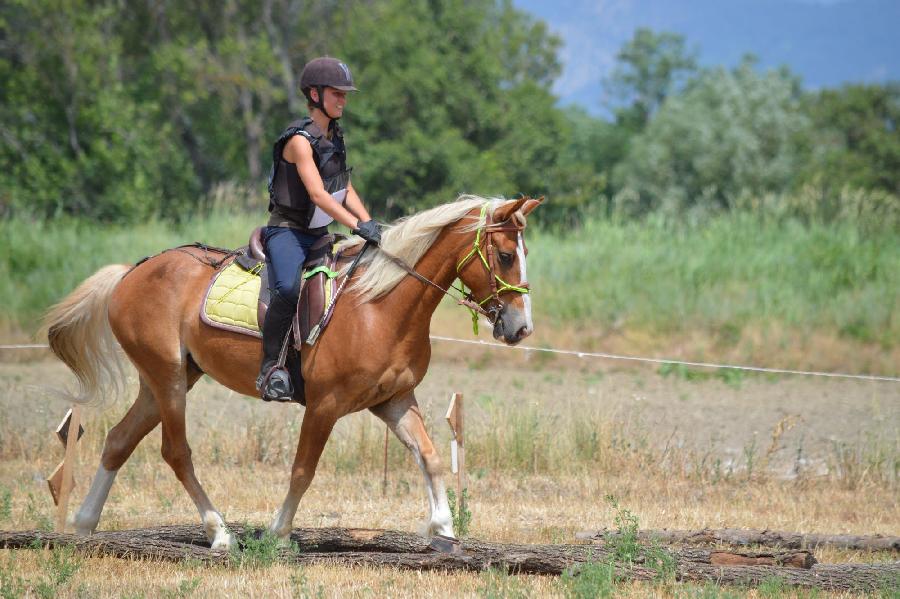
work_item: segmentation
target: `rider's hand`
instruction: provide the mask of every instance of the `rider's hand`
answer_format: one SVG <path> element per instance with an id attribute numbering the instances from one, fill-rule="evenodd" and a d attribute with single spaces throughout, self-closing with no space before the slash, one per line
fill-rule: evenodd
<path id="1" fill-rule="evenodd" d="M 372 219 L 364 222 L 358 222 L 357 228 L 352 231 L 352 233 L 377 246 L 381 240 L 381 225 Z"/>

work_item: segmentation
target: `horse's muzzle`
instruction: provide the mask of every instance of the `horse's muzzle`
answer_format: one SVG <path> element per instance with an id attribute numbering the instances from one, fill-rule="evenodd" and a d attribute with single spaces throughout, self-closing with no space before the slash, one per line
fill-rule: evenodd
<path id="1" fill-rule="evenodd" d="M 505 305 L 501 310 L 498 317 L 494 322 L 493 335 L 495 339 L 501 340 L 510 345 L 516 344 L 531 334 L 533 330 L 528 324 L 526 317 L 523 311 L 513 306 Z"/>

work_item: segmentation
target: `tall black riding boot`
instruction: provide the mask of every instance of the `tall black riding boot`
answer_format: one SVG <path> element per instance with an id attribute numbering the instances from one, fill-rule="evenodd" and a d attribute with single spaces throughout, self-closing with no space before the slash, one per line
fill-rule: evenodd
<path id="1" fill-rule="evenodd" d="M 272 291 L 270 302 L 262 328 L 263 358 L 259 375 L 256 386 L 261 393 L 262 399 L 266 401 L 292 401 L 294 393 L 290 377 L 286 368 L 276 368 L 278 360 L 285 338 L 289 331 L 295 312 L 296 305 L 286 300 L 279 293 Z"/>

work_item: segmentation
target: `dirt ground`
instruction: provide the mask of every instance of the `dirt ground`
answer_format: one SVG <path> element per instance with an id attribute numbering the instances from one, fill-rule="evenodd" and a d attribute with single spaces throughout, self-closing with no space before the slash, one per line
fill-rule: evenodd
<path id="1" fill-rule="evenodd" d="M 535 460 L 551 452 L 557 457 L 536 468 L 472 468 L 470 484 L 473 536 L 498 541 L 572 543 L 575 531 L 612 526 L 614 513 L 603 497 L 610 493 L 639 518 L 642 528 L 746 527 L 833 533 L 900 534 L 900 506 L 896 498 L 896 469 L 900 431 L 900 385 L 894 383 L 796 377 L 728 377 L 676 371 L 665 376 L 653 368 L 626 368 L 607 362 L 435 342 L 433 366 L 417 392 L 430 430 L 446 460 L 449 436 L 443 417 L 451 391 L 465 395 L 470 453 L 491 448 L 485 440 L 498 428 L 517 426 L 516 413 L 534 415 Z M 445 575 L 320 566 L 298 572 L 281 566 L 255 571 L 205 571 L 192 566 L 146 563 L 136 566 L 106 558 L 86 558 L 69 595 L 112 596 L 270 596 L 372 596 L 433 596 L 450 588 L 465 596 L 540 596 L 565 594 L 555 582 L 546 578 L 494 579 L 489 575 Z M 189 396 L 188 428 L 200 478 L 215 503 L 229 520 L 266 524 L 282 500 L 303 408 L 295 405 L 275 405 L 239 396 L 204 378 Z M 416 530 L 425 514 L 424 490 L 413 462 L 392 438 L 388 488 L 382 495 L 380 467 L 353 467 L 355 451 L 379 451 L 383 427 L 368 412 L 343 419 L 326 449 L 323 468 L 301 504 L 294 526 L 350 526 Z M 46 390 L 72 382 L 66 368 L 38 351 L 28 360 L 0 363 L 0 437 L 0 491 L 11 492 L 10 508 L 0 528 L 32 528 L 52 521 L 53 508 L 43 480 L 63 455 L 51 432 L 68 406 Z M 152 433 L 138 449 L 113 488 L 99 528 L 116 529 L 197 521 L 192 503 L 159 455 L 159 432 Z M 702 461 L 718 459 L 739 473 L 731 483 L 642 469 L 639 459 L 623 460 L 624 469 L 592 467 L 584 454 L 560 455 L 569 446 L 554 438 L 556 429 L 566 436 L 581 419 L 604 423 L 621 441 L 649 444 L 656 457 L 681 453 Z M 131 403 L 123 400 L 104 412 L 88 409 L 73 506 L 82 499 L 98 459 L 103 435 Z M 732 597 L 692 586 L 658 587 L 638 584 L 619 586 L 620 596 Z M 0 567 L 9 562 L 37 581 L 53 559 L 44 552 L 0 552 Z M 884 460 L 893 461 L 894 481 L 874 482 L 864 470 L 850 485 L 825 475 L 843 467 L 892 469 Z M 865 561 L 873 556 L 825 549 L 817 553 L 819 561 Z M 758 462 L 765 455 L 766 477 L 742 480 L 749 455 Z M 499 448 L 511 452 L 515 444 L 507 439 Z M 469 455 L 471 464 L 486 463 L 479 455 Z M 367 459 L 378 465 L 380 453 Z M 738 595 L 763 596 L 753 590 Z M 567 458 L 580 468 L 567 468 Z"/>

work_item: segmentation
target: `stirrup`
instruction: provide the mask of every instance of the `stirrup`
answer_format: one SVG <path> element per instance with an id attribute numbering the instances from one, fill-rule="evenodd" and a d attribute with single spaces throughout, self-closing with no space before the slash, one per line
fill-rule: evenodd
<path id="1" fill-rule="evenodd" d="M 257 380 L 256 385 L 257 390 L 261 392 L 261 399 L 265 401 L 288 402 L 294 401 L 294 391 L 289 374 L 285 368 L 279 368 L 277 364 L 266 372 L 260 374 Z"/>

